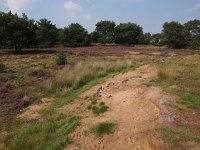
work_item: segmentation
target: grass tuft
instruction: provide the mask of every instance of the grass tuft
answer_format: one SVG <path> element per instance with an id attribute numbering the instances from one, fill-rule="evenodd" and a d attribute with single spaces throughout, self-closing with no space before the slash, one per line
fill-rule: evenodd
<path id="1" fill-rule="evenodd" d="M 96 124 L 90 128 L 91 133 L 93 133 L 98 137 L 102 137 L 103 135 L 115 133 L 114 132 L 117 126 L 115 123 L 109 122 L 103 122 L 101 123 Z"/>

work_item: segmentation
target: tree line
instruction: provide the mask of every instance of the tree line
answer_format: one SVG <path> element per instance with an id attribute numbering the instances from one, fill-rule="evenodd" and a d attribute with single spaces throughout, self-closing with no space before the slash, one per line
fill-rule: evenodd
<path id="1" fill-rule="evenodd" d="M 26 46 L 26 48 L 39 47 L 52 47 L 56 45 L 69 46 L 75 47 L 78 46 L 88 46 L 92 43 L 101 43 L 105 45 L 112 43 L 124 45 L 129 45 L 129 46 L 138 44 L 149 45 L 165 45 L 171 48 L 181 49 L 182 48 L 191 48 L 196 49 L 200 48 L 200 20 L 193 20 L 183 24 L 176 22 L 168 22 L 164 23 L 162 33 L 154 34 L 144 33 L 142 27 L 134 23 L 121 23 L 118 25 L 112 21 L 101 21 L 96 24 L 96 28 L 94 32 L 90 33 L 81 25 L 77 23 L 73 23 L 68 26 L 64 28 L 57 28 L 55 24 L 50 21 L 46 19 L 41 19 L 37 21 L 30 19 L 24 14 L 20 16 L 16 14 L 1 12 L 0 13 L 0 48 L 14 48 L 16 53 Z"/>

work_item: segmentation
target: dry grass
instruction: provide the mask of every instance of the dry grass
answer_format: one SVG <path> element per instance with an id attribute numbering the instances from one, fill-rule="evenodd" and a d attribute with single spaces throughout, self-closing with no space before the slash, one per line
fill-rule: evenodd
<path id="1" fill-rule="evenodd" d="M 168 80 L 168 81 L 176 79 L 176 70 L 175 70 L 171 68 L 170 69 L 168 68 L 163 68 L 165 69 L 160 69 L 158 72 L 158 77 L 163 80 Z"/>
<path id="2" fill-rule="evenodd" d="M 65 91 L 70 88 L 72 87 L 76 89 L 81 87 L 89 82 L 94 79 L 98 77 L 103 77 L 112 72 L 115 72 L 123 70 L 124 68 L 133 67 L 135 63 L 130 59 L 126 60 L 120 59 L 122 60 L 103 60 L 93 61 L 95 60 L 87 61 L 81 61 L 71 67 L 66 67 L 61 70 L 58 71 L 55 77 L 55 78 L 48 80 L 45 84 L 45 88 L 46 88 L 51 91 Z"/>

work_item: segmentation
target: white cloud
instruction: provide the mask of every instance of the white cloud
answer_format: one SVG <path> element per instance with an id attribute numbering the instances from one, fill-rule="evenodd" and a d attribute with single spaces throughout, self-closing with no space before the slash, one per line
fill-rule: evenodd
<path id="1" fill-rule="evenodd" d="M 0 8 L 7 11 L 11 11 L 13 13 L 19 13 L 17 14 L 24 12 L 34 5 L 32 4 L 36 2 L 36 0 L 0 0 Z"/>
<path id="2" fill-rule="evenodd" d="M 78 4 L 71 1 L 69 1 L 65 3 L 64 6 L 65 9 L 70 12 L 73 12 L 82 10 L 82 7 Z"/>
<path id="3" fill-rule="evenodd" d="M 73 20 L 73 21 L 77 20 L 81 21 L 79 20 L 86 21 L 90 21 L 92 20 L 92 16 L 91 14 L 81 15 L 78 13 L 82 12 L 82 6 L 78 4 L 71 1 L 67 1 L 69 2 L 64 3 L 64 8 L 67 10 L 67 14 L 69 18 Z M 90 2 L 90 0 L 85 0 L 88 2 Z"/>
<path id="4" fill-rule="evenodd" d="M 191 12 L 197 10 L 199 10 L 200 8 L 200 3 L 195 4 L 192 8 L 187 9 L 186 12 Z"/>
<path id="5" fill-rule="evenodd" d="M 92 19 L 92 15 L 90 14 L 88 14 L 82 17 L 84 21 L 91 21 Z"/>
<path id="6" fill-rule="evenodd" d="M 14 13 L 22 13 L 22 11 L 23 11 L 34 1 L 36 0 L 6 0 L 6 3 L 8 10 L 13 12 Z"/>

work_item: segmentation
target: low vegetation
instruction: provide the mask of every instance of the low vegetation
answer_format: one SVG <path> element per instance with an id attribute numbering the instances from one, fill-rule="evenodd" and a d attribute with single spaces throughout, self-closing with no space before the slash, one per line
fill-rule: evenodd
<path id="1" fill-rule="evenodd" d="M 99 114 L 103 113 L 107 111 L 109 107 L 105 105 L 107 104 L 103 103 L 100 103 L 99 106 L 97 106 L 93 105 L 91 109 L 92 109 L 92 112 L 96 115 L 101 115 Z"/>
<path id="2" fill-rule="evenodd" d="M 97 137 L 101 137 L 107 134 L 110 134 L 114 133 L 115 129 L 116 129 L 117 125 L 116 123 L 108 122 L 100 122 L 102 123 L 98 123 L 91 127 L 90 129 L 91 133 L 94 133 Z"/>
<path id="3" fill-rule="evenodd" d="M 79 122 L 79 118 L 74 116 L 67 117 L 63 115 L 57 115 L 59 116 L 54 115 L 53 117 L 49 117 L 44 120 L 45 121 L 23 124 L 19 123 L 16 127 L 18 128 L 17 131 L 10 134 L 6 137 L 5 142 L 7 147 L 12 150 L 30 149 L 39 150 L 44 149 L 55 150 L 59 150 L 64 148 L 67 143 L 68 145 L 71 141 L 67 137 L 67 135 L 73 131 L 78 126 Z"/>
<path id="4" fill-rule="evenodd" d="M 68 56 L 67 59 L 68 65 L 57 66 L 55 62 L 56 58 L 56 54 L 50 54 L 52 55 L 47 55 L 25 56 L 27 57 L 13 55 L 16 61 L 10 61 L 9 56 L 3 57 L 2 61 L 8 69 L 7 71 L 0 74 L 0 94 L 1 100 L 0 107 L 2 111 L 0 115 L 0 119 L 3 118 L 2 123 L 0 126 L 0 131 L 7 133 L 1 141 L 10 149 L 61 149 L 71 142 L 67 135 L 71 132 L 78 126 L 80 118 L 74 114 L 69 115 L 59 114 L 57 109 L 79 97 L 79 95 L 93 86 L 103 81 L 109 77 L 122 73 L 148 63 L 155 61 L 154 57 L 148 56 L 101 57 L 80 57 Z M 38 113 L 41 115 L 41 119 L 35 120 L 24 121 L 15 117 L 23 111 L 28 106 L 34 104 L 40 104 L 45 97 L 51 98 L 52 97 L 55 99 L 50 106 L 43 111 Z M 90 98 L 94 100 L 90 101 L 98 108 L 94 109 L 94 113 L 99 114 L 105 112 L 108 108 L 105 103 L 100 101 L 95 104 L 95 99 L 99 98 L 101 93 L 96 93 Z"/>
<path id="5" fill-rule="evenodd" d="M 88 98 L 91 102 L 90 105 L 87 107 L 90 111 L 91 109 L 93 113 L 98 116 L 99 115 L 102 113 L 106 112 L 107 111 L 109 107 L 107 106 L 106 105 L 104 102 L 99 102 L 98 99 L 99 101 L 101 96 L 100 94 L 100 90 L 99 90 L 91 96 L 87 96 L 85 97 L 86 101 Z"/>
<path id="6" fill-rule="evenodd" d="M 194 142 L 198 142 L 199 144 L 200 140 L 200 136 L 195 135 L 190 132 L 187 128 L 180 127 L 180 128 L 173 129 L 171 128 L 164 128 L 156 129 L 156 130 L 161 136 L 161 138 L 165 140 L 166 142 L 167 140 L 168 147 L 169 145 L 168 149 L 178 149 L 183 148 L 185 147 L 181 147 L 180 142 L 190 141 Z"/>
<path id="7" fill-rule="evenodd" d="M 163 135 L 164 139 L 168 141 L 172 147 L 177 147 L 181 148 L 182 144 L 187 141 L 192 141 L 200 144 L 199 120 L 198 115 L 196 115 L 200 113 L 200 77 L 200 55 L 195 53 L 195 55 L 191 55 L 183 57 L 173 57 L 168 59 L 160 66 L 160 70 L 158 74 L 159 79 L 153 81 L 154 84 L 160 86 L 167 92 L 172 95 L 179 96 L 180 99 L 175 102 L 171 102 L 167 105 L 178 112 L 175 114 L 180 118 L 184 118 L 182 119 L 186 121 L 181 121 L 177 122 L 177 128 L 173 129 L 159 129 Z M 183 126 L 186 128 L 183 130 L 179 130 Z M 186 117 L 190 115 L 190 118 Z M 192 123 L 191 121 L 192 118 Z"/>
<path id="8" fill-rule="evenodd" d="M 65 53 L 61 51 L 59 51 L 57 55 L 56 61 L 57 65 L 63 65 L 67 64 L 67 59 Z"/>
<path id="9" fill-rule="evenodd" d="M 80 88 L 96 78 L 103 77 L 104 77 L 113 72 L 120 72 L 125 69 L 132 68 L 135 66 L 135 62 L 130 59 L 122 59 L 114 60 L 116 59 L 111 59 L 109 60 L 100 60 L 92 61 L 94 60 L 88 61 L 81 61 L 74 65 L 70 67 L 66 67 L 58 71 L 55 77 L 50 79 L 43 84 L 43 88 L 47 90 L 48 91 L 54 92 L 59 91 L 65 91 L 71 88 L 76 89 Z"/>
<path id="10" fill-rule="evenodd" d="M 6 66 L 2 63 L 0 61 L 0 73 L 1 73 L 5 72 L 6 68 Z"/>

